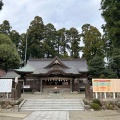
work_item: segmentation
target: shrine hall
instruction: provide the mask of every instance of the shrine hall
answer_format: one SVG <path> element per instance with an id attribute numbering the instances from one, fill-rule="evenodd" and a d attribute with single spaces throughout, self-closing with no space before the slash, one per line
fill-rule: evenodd
<path id="1" fill-rule="evenodd" d="M 88 67 L 85 59 L 77 58 L 78 59 L 72 58 L 60 58 L 57 57 L 53 58 L 49 58 L 39 59 L 33 58 L 35 59 L 29 59 L 24 67 L 18 69 L 14 69 L 15 72 L 20 76 L 19 78 L 19 82 L 21 83 L 24 90 L 26 89 L 30 89 L 35 92 L 53 92 L 51 91 L 55 88 L 59 90 L 59 92 L 71 92 L 78 91 L 80 90 L 80 86 L 81 88 L 87 80 L 87 77 Z"/>

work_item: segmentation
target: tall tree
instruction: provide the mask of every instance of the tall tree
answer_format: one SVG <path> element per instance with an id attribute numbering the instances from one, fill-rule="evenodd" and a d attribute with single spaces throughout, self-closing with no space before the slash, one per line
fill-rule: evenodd
<path id="1" fill-rule="evenodd" d="M 99 56 L 104 57 L 103 45 L 104 47 L 103 41 L 101 35 L 101 34 L 96 27 L 94 27 L 89 24 L 86 24 L 82 26 L 82 29 L 81 40 L 83 40 L 84 46 L 82 49 L 83 51 L 83 59 L 84 57 L 87 61 L 91 60 L 94 56 Z"/>
<path id="2" fill-rule="evenodd" d="M 103 65 L 105 65 L 104 60 L 101 56 L 95 56 L 88 62 L 89 64 L 88 63 L 89 69 L 88 67 L 89 71 L 89 74 L 92 75 L 93 78 L 98 78 L 102 75 L 104 70 L 105 70 L 105 66 Z"/>
<path id="3" fill-rule="evenodd" d="M 112 69 L 116 74 L 118 79 L 119 77 L 120 79 L 120 48 L 115 48 L 113 51 L 113 53 L 110 59 L 109 64 L 110 69 Z"/>
<path id="4" fill-rule="evenodd" d="M 80 46 L 79 48 L 80 44 L 80 36 L 78 30 L 75 28 L 71 28 L 69 29 L 71 30 L 67 31 L 67 35 L 70 37 L 68 37 L 70 41 L 70 49 L 71 51 L 70 50 L 71 56 L 71 57 L 75 58 L 79 58 Z"/>
<path id="5" fill-rule="evenodd" d="M 104 33 L 102 37 L 103 43 L 104 43 L 103 48 L 104 46 L 103 50 L 104 48 L 104 54 L 107 61 L 109 61 L 109 60 L 112 55 L 113 48 L 112 43 L 107 34 L 108 33 Z"/>
<path id="6" fill-rule="evenodd" d="M 70 50 L 70 44 L 69 46 L 70 41 L 68 37 L 68 33 L 66 29 L 64 28 L 60 29 L 57 31 L 56 47 L 59 55 L 57 56 L 64 57 L 68 57 L 68 50 Z"/>
<path id="7" fill-rule="evenodd" d="M 10 35 L 10 32 L 12 27 L 10 25 L 9 21 L 5 20 L 4 20 L 2 24 L 0 24 L 0 33 L 8 35 Z"/>
<path id="8" fill-rule="evenodd" d="M 0 11 L 2 8 L 3 4 L 2 0 L 0 2 Z"/>
<path id="9" fill-rule="evenodd" d="M 41 17 L 37 16 L 36 16 L 32 22 L 30 24 L 29 28 L 27 32 L 27 36 L 26 34 L 28 45 L 27 58 L 31 58 L 29 57 L 35 58 L 33 57 L 43 58 L 44 56 L 44 47 L 43 43 L 44 37 L 44 25 Z"/>
<path id="10" fill-rule="evenodd" d="M 120 37 L 120 0 L 101 0 L 101 6 L 102 14 L 101 14 L 104 19 L 106 23 L 107 24 L 103 25 L 104 32 L 107 33 L 108 37 L 108 38 L 112 43 L 113 48 L 119 48 L 120 46 L 120 39 L 119 41 Z"/>
<path id="11" fill-rule="evenodd" d="M 18 68 L 20 64 L 20 58 L 17 51 L 15 46 L 12 41 L 8 36 L 4 34 L 0 34 L 0 59 L 2 62 L 0 64 L 0 68 L 7 70 L 9 69 Z"/>
<path id="12" fill-rule="evenodd" d="M 45 56 L 45 57 L 49 58 L 52 57 L 52 58 L 56 56 L 57 53 L 55 49 L 56 33 L 56 30 L 54 26 L 55 25 L 53 25 L 50 23 L 48 23 L 45 27 L 45 32 L 43 46 L 44 44 L 45 54 L 44 52 Z"/>
<path id="13" fill-rule="evenodd" d="M 20 35 L 16 30 L 12 30 L 10 33 L 10 37 L 14 44 L 16 45 L 17 49 L 19 49 L 19 45 L 21 36 Z"/>

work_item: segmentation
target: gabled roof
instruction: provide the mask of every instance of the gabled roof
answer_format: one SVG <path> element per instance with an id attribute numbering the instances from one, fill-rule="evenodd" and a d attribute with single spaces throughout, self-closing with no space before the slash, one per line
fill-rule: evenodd
<path id="1" fill-rule="evenodd" d="M 57 56 L 56 56 L 52 62 L 45 67 L 45 68 L 49 68 L 55 65 L 59 65 L 64 68 L 68 68 L 62 61 L 61 62 Z"/>
<path id="2" fill-rule="evenodd" d="M 21 75 L 24 73 L 39 74 L 47 74 L 54 69 L 54 70 L 56 69 L 63 72 L 63 73 L 68 74 L 80 74 L 82 72 L 88 72 L 88 67 L 86 61 L 87 60 L 82 59 L 78 58 L 80 59 L 75 59 L 65 58 L 67 59 L 63 58 L 59 59 L 60 58 L 56 57 L 53 59 L 49 58 L 39 59 L 31 59 L 27 61 L 27 65 L 22 68 L 18 69 L 15 69 L 15 73 L 16 72 Z M 54 65 L 57 65 L 56 64 L 61 66 L 58 68 L 53 68 Z"/>

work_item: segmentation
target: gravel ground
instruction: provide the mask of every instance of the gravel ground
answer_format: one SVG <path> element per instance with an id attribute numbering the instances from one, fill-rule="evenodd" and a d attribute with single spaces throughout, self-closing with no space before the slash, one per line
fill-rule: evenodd
<path id="1" fill-rule="evenodd" d="M 100 111 L 71 111 L 69 112 L 69 116 L 70 120 L 120 120 L 120 113 L 116 112 L 118 111 L 108 110 L 104 110 Z"/>
<path id="2" fill-rule="evenodd" d="M 18 118 L 14 117 L 6 117 L 0 116 L 0 120 L 23 120 L 23 118 L 20 118 L 16 117 Z"/>
<path id="3" fill-rule="evenodd" d="M 108 110 L 104 110 L 106 111 L 91 111 L 93 112 L 89 111 L 71 111 L 69 112 L 69 116 L 70 120 L 120 120 L 120 113 L 116 112 L 118 111 Z M 17 117 L 8 117 L 0 116 L 0 120 L 23 120 L 23 118 Z"/>

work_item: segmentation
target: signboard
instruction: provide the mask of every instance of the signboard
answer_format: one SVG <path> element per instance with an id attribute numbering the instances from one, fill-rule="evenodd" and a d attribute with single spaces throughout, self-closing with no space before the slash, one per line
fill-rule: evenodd
<path id="1" fill-rule="evenodd" d="M 92 79 L 93 87 L 93 92 L 120 92 L 120 79 Z"/>
<path id="2" fill-rule="evenodd" d="M 12 91 L 12 79 L 0 79 L 0 93 L 8 93 Z"/>

